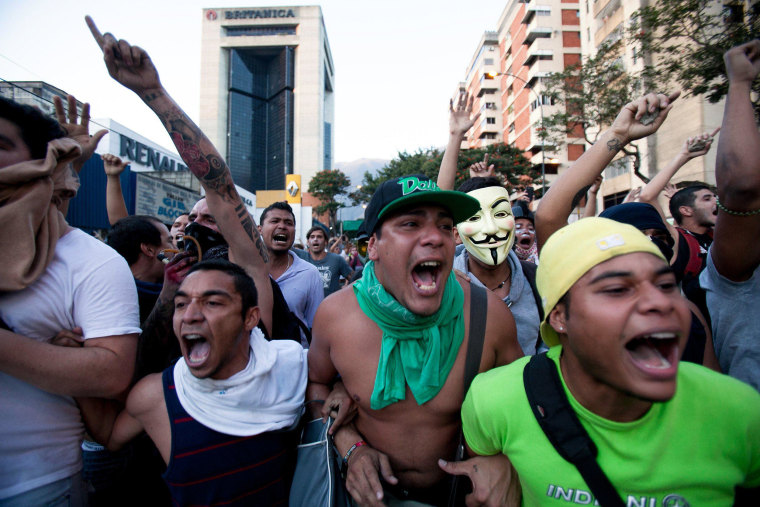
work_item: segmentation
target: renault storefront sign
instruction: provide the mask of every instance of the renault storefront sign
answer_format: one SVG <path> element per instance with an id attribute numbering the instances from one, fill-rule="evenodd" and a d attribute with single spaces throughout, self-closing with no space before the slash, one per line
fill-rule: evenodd
<path id="1" fill-rule="evenodd" d="M 135 214 L 153 216 L 165 223 L 172 223 L 179 215 L 189 212 L 193 206 L 201 197 L 200 195 L 186 190 L 157 178 L 151 177 L 144 173 L 137 173 L 136 178 L 135 207 Z"/>

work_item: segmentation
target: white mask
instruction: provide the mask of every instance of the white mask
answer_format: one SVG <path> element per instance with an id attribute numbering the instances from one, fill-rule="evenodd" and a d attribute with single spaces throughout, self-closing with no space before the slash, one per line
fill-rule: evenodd
<path id="1" fill-rule="evenodd" d="M 485 264 L 494 266 L 499 265 L 505 261 L 513 244 L 515 223 L 507 190 L 499 186 L 492 186 L 474 190 L 467 193 L 479 201 L 481 205 L 481 210 L 467 220 L 457 224 L 457 231 L 465 247 L 470 254 Z"/>

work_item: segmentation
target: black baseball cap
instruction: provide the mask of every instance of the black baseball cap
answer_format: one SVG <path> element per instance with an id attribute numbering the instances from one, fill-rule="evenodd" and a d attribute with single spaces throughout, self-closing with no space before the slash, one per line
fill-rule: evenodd
<path id="1" fill-rule="evenodd" d="M 374 233 L 381 223 L 383 218 L 403 207 L 418 204 L 437 204 L 449 210 L 453 217 L 454 223 L 459 223 L 474 215 L 481 208 L 478 200 L 462 192 L 450 190 L 440 190 L 436 182 L 421 174 L 407 176 L 399 177 L 386 181 L 379 186 L 373 195 L 365 211 L 365 220 L 362 225 L 363 231 L 368 235 Z"/>

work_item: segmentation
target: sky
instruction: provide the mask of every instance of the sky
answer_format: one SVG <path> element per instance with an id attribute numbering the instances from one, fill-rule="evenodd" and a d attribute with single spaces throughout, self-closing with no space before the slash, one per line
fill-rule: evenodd
<path id="1" fill-rule="evenodd" d="M 448 133 L 448 101 L 463 77 L 484 30 L 494 30 L 507 0 L 479 0 L 475 3 L 451 0 L 324 0 L 321 5 L 335 67 L 335 160 L 347 162 L 361 158 L 391 159 L 399 152 L 446 145 Z M 109 117 L 165 147 L 173 145 L 154 114 L 136 96 L 108 77 L 101 54 L 84 21 L 85 14 L 91 15 L 102 32 L 108 31 L 148 51 L 167 90 L 194 121 L 198 122 L 202 7 L 254 7 L 295 5 L 291 2 L 256 2 L 228 0 L 130 0 L 125 2 L 72 0 L 0 0 L 0 78 L 4 80 L 43 80 L 91 104 L 92 118 Z"/>

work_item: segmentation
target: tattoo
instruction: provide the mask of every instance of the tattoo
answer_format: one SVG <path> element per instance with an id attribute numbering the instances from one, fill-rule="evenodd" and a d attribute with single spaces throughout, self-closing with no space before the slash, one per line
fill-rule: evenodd
<path id="1" fill-rule="evenodd" d="M 141 96 L 141 99 L 147 104 L 158 98 L 163 96 L 164 92 L 163 91 L 159 91 L 159 92 L 146 93 L 145 95 Z"/>
<path id="2" fill-rule="evenodd" d="M 611 139 L 606 143 L 609 151 L 618 151 L 622 149 L 623 145 L 619 140 L 615 139 Z"/>
<path id="3" fill-rule="evenodd" d="M 237 204 L 235 211 L 245 232 L 254 243 L 265 263 L 270 261 L 268 251 L 254 223 L 240 197 L 235 187 L 229 168 L 224 161 L 198 127 L 191 122 L 180 108 L 175 105 L 164 111 L 154 110 L 164 124 L 172 139 L 182 159 L 190 170 L 203 184 L 207 191 L 212 191 L 220 195 L 225 202 Z M 143 99 L 147 103 L 164 94 L 163 92 L 146 95 Z"/>
<path id="4" fill-rule="evenodd" d="M 265 263 L 269 262 L 269 256 L 268 251 L 245 205 L 241 203 L 235 210 L 242 226 L 246 233 L 253 242 L 258 250 L 260 255 Z"/>

